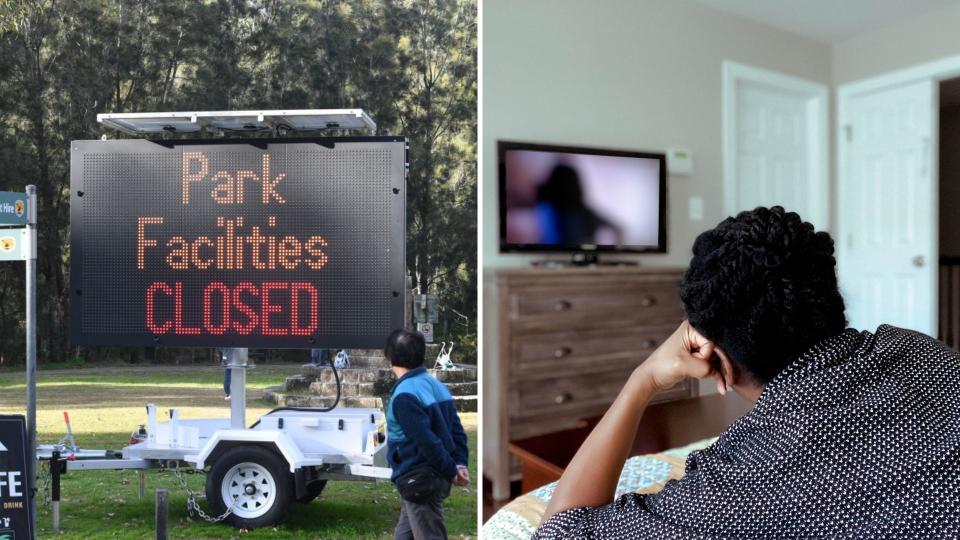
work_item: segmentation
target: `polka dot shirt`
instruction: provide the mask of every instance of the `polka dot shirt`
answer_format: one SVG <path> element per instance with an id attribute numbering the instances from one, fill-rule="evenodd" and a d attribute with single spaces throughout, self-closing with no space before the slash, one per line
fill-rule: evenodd
<path id="1" fill-rule="evenodd" d="M 731 425 L 711 447 L 689 454 L 684 478 L 670 482 L 656 495 L 627 494 L 605 507 L 572 509 L 555 514 L 533 535 L 536 540 L 564 538 L 597 539 L 695 539 L 908 538 L 937 539 L 960 538 L 960 354 L 928 336 L 884 324 L 874 334 L 850 329 L 817 345 L 774 378 L 764 390 L 754 408 Z"/>

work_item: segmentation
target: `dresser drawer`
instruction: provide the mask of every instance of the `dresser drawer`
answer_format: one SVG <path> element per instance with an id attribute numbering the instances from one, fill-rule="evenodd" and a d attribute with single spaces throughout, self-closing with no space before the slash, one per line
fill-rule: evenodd
<path id="1" fill-rule="evenodd" d="M 624 386 L 633 370 L 612 371 L 536 380 L 530 379 L 515 381 L 512 385 L 509 408 L 511 416 L 519 419 L 543 415 L 560 416 L 577 419 L 603 414 Z M 660 401 L 679 394 L 688 392 L 690 381 L 684 381 L 678 385 L 656 395 L 654 401 Z"/>
<path id="2" fill-rule="evenodd" d="M 545 319 L 554 325 L 586 323 L 601 324 L 612 319 L 626 319 L 645 324 L 672 323 L 677 324 L 682 318 L 682 308 L 678 298 L 678 285 L 676 281 L 654 282 L 631 282 L 592 283 L 584 286 L 559 288 L 547 287 L 532 287 L 518 290 L 511 295 L 511 319 L 518 321 Z"/>
<path id="3" fill-rule="evenodd" d="M 513 339 L 511 376 L 515 378 L 535 378 L 554 377 L 575 372 L 621 371 L 634 369 L 676 329 L 674 325 L 659 326 L 649 326 L 607 330 L 603 329 L 559 332 L 527 335 Z"/>
<path id="4" fill-rule="evenodd" d="M 608 407 L 622 388 L 632 370 L 603 372 L 584 375 L 533 380 L 529 379 L 517 380 L 513 385 L 514 391 L 510 401 L 511 415 L 519 418 L 536 416 L 546 414 L 576 418 L 599 414 Z"/>
<path id="5" fill-rule="evenodd" d="M 511 423 L 518 424 L 518 430 L 528 434 L 538 431 L 536 425 L 548 425 L 561 419 L 568 423 L 583 419 L 603 415 L 626 383 L 632 370 L 540 380 L 518 381 L 514 383 L 510 398 L 510 409 Z M 690 386 L 696 381 L 686 380 L 673 387 L 658 393 L 651 399 L 652 403 L 694 396 Z"/>

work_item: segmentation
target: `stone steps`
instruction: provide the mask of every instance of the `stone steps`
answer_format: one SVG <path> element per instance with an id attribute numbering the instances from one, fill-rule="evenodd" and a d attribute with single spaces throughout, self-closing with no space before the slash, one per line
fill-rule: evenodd
<path id="1" fill-rule="evenodd" d="M 284 393 L 280 386 L 266 388 L 264 395 L 264 399 L 273 405 L 291 407 L 325 408 L 330 406 L 334 400 L 333 396 L 328 397 L 311 394 L 304 394 Z M 352 396 L 342 396 L 337 408 L 374 408 L 385 409 L 385 401 L 389 397 Z M 454 395 L 454 402 L 458 412 L 478 412 L 478 400 L 476 395 Z"/>
<path id="2" fill-rule="evenodd" d="M 378 380 L 388 381 L 394 378 L 392 372 L 386 368 L 350 368 L 336 370 L 341 382 L 374 382 Z M 328 367 L 320 367 L 309 365 L 304 365 L 301 370 L 301 374 L 290 377 L 288 380 L 293 379 L 297 380 L 301 377 L 310 381 L 335 382 L 334 371 Z"/>
<path id="3" fill-rule="evenodd" d="M 386 368 L 366 368 L 352 367 L 337 371 L 342 382 L 373 382 L 378 379 L 389 380 L 391 385 L 394 380 L 392 372 Z M 320 367 L 307 364 L 302 366 L 301 374 L 288 377 L 287 381 L 294 387 L 299 386 L 310 386 L 308 381 L 319 380 L 323 382 L 334 382 L 335 380 L 332 370 L 327 367 Z M 475 366 L 467 365 L 460 365 L 454 370 L 427 370 L 439 380 L 444 383 L 459 382 L 468 382 L 477 380 L 477 370 Z"/>
<path id="4" fill-rule="evenodd" d="M 396 379 L 389 367 L 381 349 L 349 349 L 351 367 L 338 370 L 341 384 L 341 400 L 337 407 L 373 407 L 384 408 Z M 281 406 L 304 407 L 329 407 L 336 396 L 336 381 L 332 370 L 327 366 L 316 366 L 305 363 L 297 375 L 288 376 L 283 385 L 266 389 L 263 396 L 266 401 Z M 440 371 L 429 369 L 430 373 L 447 386 L 454 398 L 458 410 L 462 412 L 476 412 L 478 387 L 476 366 L 460 364 L 455 370 Z M 434 359 L 439 351 L 440 344 L 429 344 L 427 348 L 427 366 L 432 367 Z"/>
<path id="5" fill-rule="evenodd" d="M 359 383 L 341 383 L 341 395 L 345 397 L 372 396 L 389 397 L 391 387 L 385 387 L 379 382 L 361 382 Z M 459 382 L 445 384 L 453 396 L 473 396 L 477 395 L 478 384 L 475 380 L 470 382 Z M 336 396 L 336 383 L 315 381 L 309 385 L 307 393 L 319 396 Z"/>
<path id="6" fill-rule="evenodd" d="M 278 406 L 295 407 L 322 408 L 328 407 L 335 401 L 333 396 L 328 397 L 309 394 L 299 394 L 283 393 L 280 387 L 270 387 L 265 390 L 264 398 L 269 402 Z M 342 396 L 337 408 L 378 408 L 383 409 L 382 399 L 378 397 L 352 397 Z"/>
<path id="7" fill-rule="evenodd" d="M 427 370 L 440 381 L 445 383 L 468 382 L 477 381 L 477 370 L 475 366 L 469 365 L 456 365 L 460 369 L 452 370 Z"/>
<path id="8" fill-rule="evenodd" d="M 476 395 L 471 396 L 454 396 L 454 401 L 458 412 L 478 412 L 478 399 Z"/>
<path id="9" fill-rule="evenodd" d="M 341 395 L 350 397 L 359 396 L 382 396 L 389 395 L 390 391 L 390 387 L 385 387 L 380 383 L 372 382 L 341 382 Z M 336 383 L 315 381 L 309 386 L 308 393 L 320 396 L 328 396 L 333 397 L 336 393 Z"/>
<path id="10" fill-rule="evenodd" d="M 349 356 L 351 367 L 375 367 L 390 368 L 389 362 L 385 357 L 382 349 L 347 349 Z M 436 344 L 428 344 L 426 350 L 426 364 L 432 367 L 439 352 L 440 345 Z"/>
<path id="11" fill-rule="evenodd" d="M 388 369 L 390 366 L 388 361 L 382 356 L 355 356 L 351 355 L 349 359 L 350 361 L 350 367 L 354 368 L 363 367 L 372 367 Z"/>
<path id="12" fill-rule="evenodd" d="M 472 381 L 470 382 L 465 382 L 451 383 L 445 384 L 454 397 L 475 396 L 478 394 L 478 381 Z"/>
<path id="13" fill-rule="evenodd" d="M 377 357 L 384 358 L 384 352 L 382 348 L 376 348 L 374 349 L 347 349 L 347 353 L 350 355 L 351 359 L 355 356 Z M 427 359 L 435 358 L 439 353 L 441 345 L 438 343 L 431 343 L 426 344 L 425 355 Z"/>
<path id="14" fill-rule="evenodd" d="M 311 379 L 303 375 L 295 375 L 286 378 L 282 388 L 286 391 L 295 392 L 304 391 L 311 385 Z"/>

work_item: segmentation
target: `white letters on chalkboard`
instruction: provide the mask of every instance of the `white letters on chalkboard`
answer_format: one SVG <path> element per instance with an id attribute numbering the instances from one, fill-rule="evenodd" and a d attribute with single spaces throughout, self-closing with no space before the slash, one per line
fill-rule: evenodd
<path id="1" fill-rule="evenodd" d="M 22 482 L 19 478 L 21 474 L 19 471 L 0 471 L 0 497 L 23 497 L 22 486 Z"/>

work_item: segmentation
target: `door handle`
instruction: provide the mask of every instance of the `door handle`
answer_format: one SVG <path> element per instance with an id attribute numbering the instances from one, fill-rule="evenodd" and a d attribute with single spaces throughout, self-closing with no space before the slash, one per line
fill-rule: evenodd
<path id="1" fill-rule="evenodd" d="M 913 266 L 920 268 L 922 268 L 927 264 L 923 255 L 915 255 L 911 260 Z"/>

